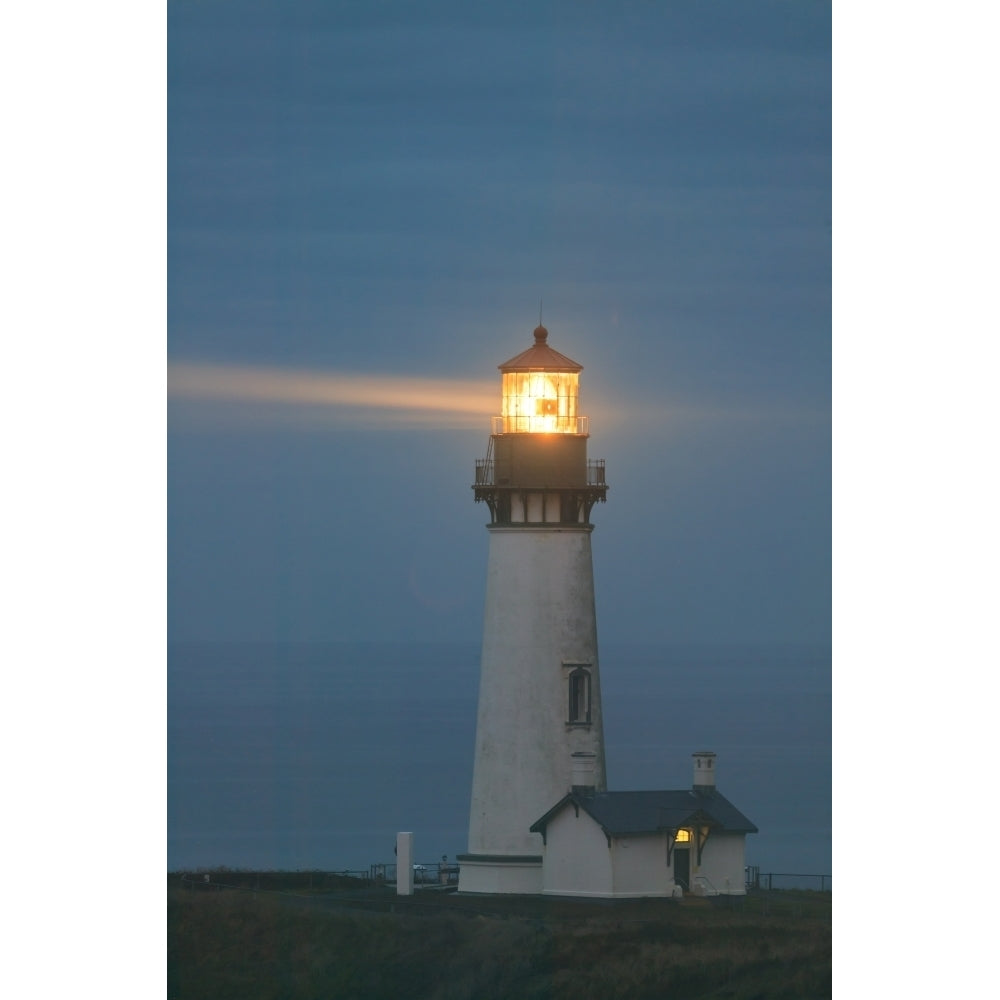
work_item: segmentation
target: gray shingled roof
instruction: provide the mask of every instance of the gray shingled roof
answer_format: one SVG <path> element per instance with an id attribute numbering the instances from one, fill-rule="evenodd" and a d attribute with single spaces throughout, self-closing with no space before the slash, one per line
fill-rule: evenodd
<path id="1" fill-rule="evenodd" d="M 566 806 L 573 804 L 586 811 L 609 836 L 652 833 L 706 823 L 715 829 L 727 832 L 758 832 L 758 828 L 717 791 L 696 791 L 684 790 L 601 792 L 588 795 L 570 792 L 529 828 L 533 832 L 544 833 L 548 822 Z"/>

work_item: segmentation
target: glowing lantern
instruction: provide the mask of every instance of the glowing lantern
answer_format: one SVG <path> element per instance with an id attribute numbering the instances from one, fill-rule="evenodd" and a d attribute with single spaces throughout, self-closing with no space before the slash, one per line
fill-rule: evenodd
<path id="1" fill-rule="evenodd" d="M 492 419 L 492 431 L 486 458 L 476 461 L 475 500 L 488 503 L 494 523 L 537 523 L 588 524 L 593 503 L 605 500 L 604 460 L 588 460 L 589 418 L 579 415 L 579 381 L 583 366 L 547 345 L 548 331 L 541 325 L 534 330 L 534 345 L 501 365 L 501 414 Z"/>
<path id="2" fill-rule="evenodd" d="M 502 373 L 501 404 L 498 433 L 556 433 L 579 434 L 585 431 L 578 416 L 579 376 L 582 366 L 549 347 L 546 342 L 548 333 L 545 327 L 539 326 L 534 330 L 535 345 L 499 366 Z"/>

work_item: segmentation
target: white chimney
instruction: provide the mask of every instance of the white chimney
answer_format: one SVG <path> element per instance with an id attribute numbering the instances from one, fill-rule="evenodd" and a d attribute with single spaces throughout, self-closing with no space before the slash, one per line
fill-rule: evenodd
<path id="1" fill-rule="evenodd" d="M 716 753 L 709 751 L 700 751 L 692 754 L 693 772 L 693 790 L 708 792 L 715 790 L 715 765 Z"/>

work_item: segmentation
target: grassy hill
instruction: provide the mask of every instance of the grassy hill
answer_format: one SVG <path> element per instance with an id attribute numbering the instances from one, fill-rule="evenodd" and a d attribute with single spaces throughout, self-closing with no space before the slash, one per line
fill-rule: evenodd
<path id="1" fill-rule="evenodd" d="M 778 891 L 731 900 L 678 902 L 669 900 L 577 901 L 529 897 L 469 897 L 429 892 L 399 898 L 386 888 L 350 888 L 358 882 L 310 879 L 314 888 L 271 874 L 264 879 L 266 891 L 252 875 L 241 879 L 248 889 L 218 889 L 171 879 L 168 884 L 168 1000 L 350 1000 L 557 1000 L 628 1000 L 726 998 L 733 1000 L 809 1000 L 831 995 L 831 897 L 830 893 Z"/>

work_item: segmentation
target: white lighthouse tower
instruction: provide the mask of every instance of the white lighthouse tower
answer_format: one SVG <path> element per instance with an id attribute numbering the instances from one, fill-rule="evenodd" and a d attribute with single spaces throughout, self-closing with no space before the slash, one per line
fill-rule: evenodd
<path id="1" fill-rule="evenodd" d="M 578 413 L 579 375 L 583 367 L 547 345 L 548 330 L 537 327 L 532 347 L 499 366 L 501 377 L 501 414 L 494 418 L 487 456 L 476 463 L 475 500 L 488 504 L 490 540 L 468 854 L 460 855 L 459 892 L 534 893 L 542 892 L 542 837 L 528 829 L 538 817 L 580 782 L 598 792 L 606 789 L 605 765 L 591 545 L 591 509 L 607 495 L 603 462 L 587 459 L 588 419 Z"/>

